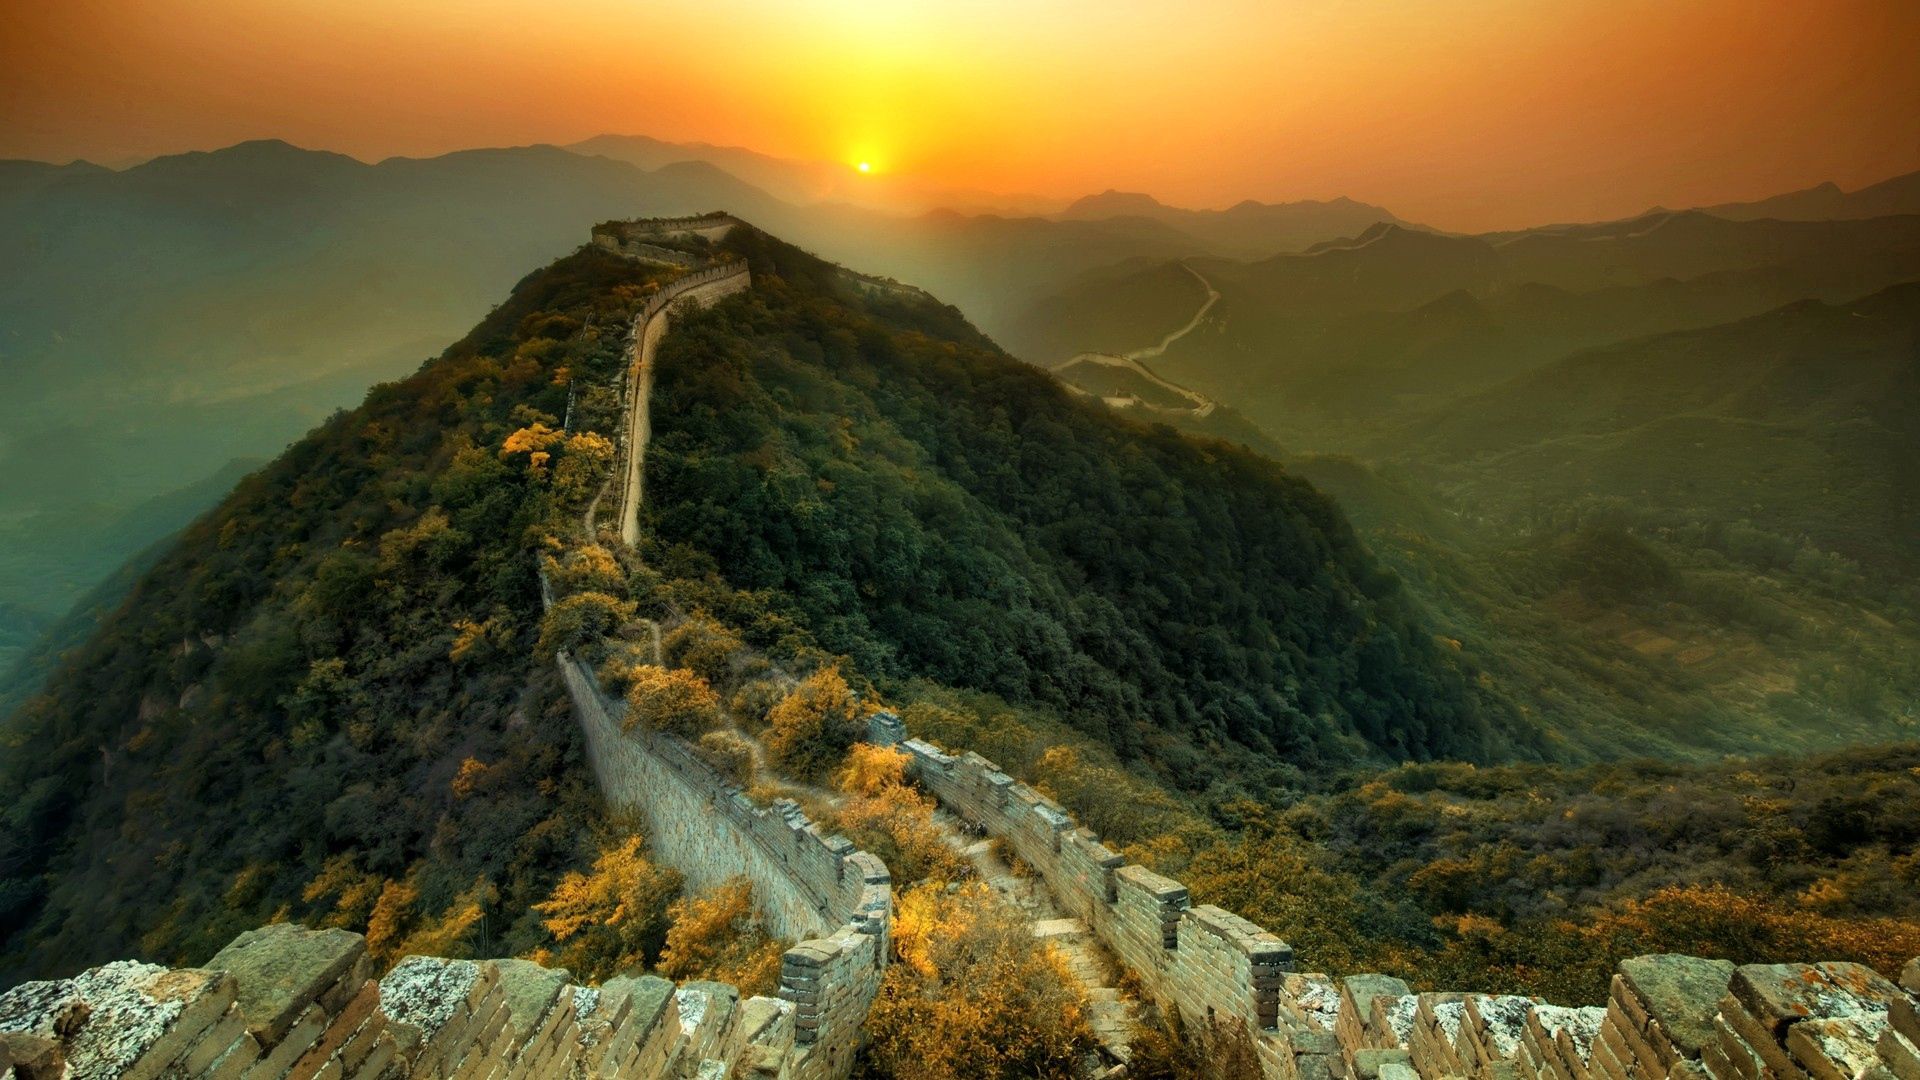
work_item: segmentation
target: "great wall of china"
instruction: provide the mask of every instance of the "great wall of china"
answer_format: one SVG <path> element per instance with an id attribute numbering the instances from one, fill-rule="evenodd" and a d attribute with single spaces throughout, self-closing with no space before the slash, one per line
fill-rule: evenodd
<path id="1" fill-rule="evenodd" d="M 544 1077 L 836 1078 L 848 1075 L 886 959 L 892 884 L 881 861 L 812 825 L 790 802 L 758 807 L 674 738 L 623 725 L 624 704 L 605 695 L 586 666 L 564 655 L 559 662 L 587 739 L 590 761 L 608 804 L 645 815 L 654 853 L 699 885 L 747 874 L 770 927 L 799 943 L 784 955 L 778 996 L 745 998 L 728 986 L 623 976 L 593 988 L 526 961 L 406 957 L 385 974 L 374 971 L 357 934 L 280 924 L 243 934 L 200 968 L 175 969 L 126 961 L 0 993 L 0 1079 L 203 1077 L 237 1080 Z M 1566 1008 L 1523 997 L 1456 992 L 1417 993 L 1393 976 L 1297 973 L 1293 951 L 1275 935 L 1217 907 L 1193 904 L 1185 886 L 1122 859 L 1051 800 L 975 753 L 951 753 L 910 736 L 895 714 L 870 717 L 868 740 L 907 753 L 915 780 L 950 812 L 1003 842 L 1035 873 L 1055 902 L 1134 975 L 1145 994 L 1194 1025 L 1230 1019 L 1244 1025 L 1269 1080 L 1920 1080 L 1920 959 L 1906 966 L 1898 985 L 1855 963 L 1752 964 L 1667 955 L 1622 961 L 1605 1007 Z M 634 368 L 648 362 L 676 299 L 708 304 L 748 286 L 746 271 L 721 264 L 672 281 L 635 321 Z M 711 217 L 629 225 L 610 249 L 684 232 L 706 235 L 735 223 Z M 644 382 L 631 371 L 629 412 L 644 412 Z M 639 493 L 622 487 L 622 535 Z M 631 417 L 624 439 L 645 439 L 644 421 Z M 622 473 L 638 471 L 640 442 Z"/>

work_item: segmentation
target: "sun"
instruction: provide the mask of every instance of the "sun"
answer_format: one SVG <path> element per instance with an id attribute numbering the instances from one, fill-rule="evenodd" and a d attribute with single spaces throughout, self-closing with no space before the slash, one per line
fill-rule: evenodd
<path id="1" fill-rule="evenodd" d="M 871 173 L 872 169 L 871 163 L 867 161 L 861 161 L 856 166 L 858 171 L 864 174 Z"/>

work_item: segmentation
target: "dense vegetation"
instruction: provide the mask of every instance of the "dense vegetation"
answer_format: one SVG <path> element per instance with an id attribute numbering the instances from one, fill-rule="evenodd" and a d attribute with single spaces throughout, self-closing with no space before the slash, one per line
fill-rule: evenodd
<path id="1" fill-rule="evenodd" d="M 569 379 L 610 387 L 621 369 L 627 320 L 649 285 L 645 273 L 622 261 L 585 251 L 532 276 L 466 338 L 408 380 L 375 388 L 361 408 L 338 415 L 248 480 L 159 559 L 40 696 L 8 720 L 1 763 L 0 982 L 129 955 L 180 963 L 198 963 L 239 930 L 284 917 L 363 930 L 381 957 L 406 951 L 519 953 L 560 943 L 537 910 L 568 872 L 588 872 L 621 844 L 625 830 L 601 821 L 565 696 L 534 652 L 540 614 L 531 548 L 543 534 L 571 525 L 606 465 L 607 441 L 584 434 L 539 451 L 527 447 L 566 411 Z"/>
<path id="2" fill-rule="evenodd" d="M 1241 450 L 1118 420 L 988 346 L 949 310 L 901 305 L 877 320 L 834 298 L 823 266 L 792 249 L 750 234 L 729 242 L 755 264 L 753 300 L 692 319 L 663 346 L 656 380 L 646 516 L 659 567 L 699 556 L 734 588 L 771 596 L 823 646 L 883 685 L 916 676 L 1051 706 L 1131 758 L 1152 742 L 1154 763 L 1194 786 L 1218 775 L 1216 745 L 1299 762 L 1527 753 L 1527 733 L 1472 682 L 1472 672 L 1425 628 L 1393 577 L 1375 565 L 1331 503 L 1269 461 Z"/>
<path id="3" fill-rule="evenodd" d="M 1420 988 L 1521 992 L 1569 1004 L 1602 1003 L 1614 964 L 1625 957 L 1666 950 L 1754 963 L 1844 957 L 1893 973 L 1920 951 L 1920 744 L 1884 746 L 1813 757 L 1735 760 L 1694 766 L 1639 760 L 1595 766 L 1408 764 L 1390 769 L 1313 774 L 1277 770 L 1189 797 L 1143 777 L 1045 711 L 922 683 L 907 688 L 905 714 L 911 729 L 943 745 L 975 748 L 1055 797 L 1127 856 L 1187 883 L 1196 902 L 1215 903 L 1261 923 L 1293 944 L 1303 968 L 1341 974 L 1378 969 L 1398 974 Z"/>
<path id="4" fill-rule="evenodd" d="M 1506 717 L 1430 634 L 1327 501 L 1262 458 L 1111 419 L 995 350 L 951 310 L 916 299 L 860 298 L 835 268 L 745 229 L 727 246 L 755 264 L 752 295 L 684 322 L 661 355 L 645 561 L 612 565 L 611 593 L 583 592 L 540 620 L 532 553 L 571 531 L 608 469 L 626 321 L 652 284 L 640 268 L 587 250 L 529 278 L 469 336 L 407 381 L 381 386 L 253 476 L 155 562 L 127 599 L 7 728 L 6 827 L 0 834 L 0 918 L 10 976 L 129 954 L 192 963 L 245 927 L 284 916 L 366 930 L 381 956 L 412 950 L 567 954 L 595 971 L 640 956 L 671 963 L 670 918 L 650 907 L 613 938 L 580 936 L 581 913 L 618 881 L 666 898 L 672 884 L 635 863 L 628 830 L 595 822 L 587 773 L 545 657 L 566 638 L 620 625 L 641 605 L 682 616 L 667 647 L 674 667 L 760 702 L 748 708 L 770 761 L 790 776 L 824 780 L 859 729 L 838 669 L 869 695 L 923 676 L 1048 706 L 1195 788 L 1219 773 L 1217 747 L 1257 763 L 1490 755 Z M 712 721 L 719 700 L 704 682 L 630 658 L 606 672 L 619 689 L 683 700 L 686 730 L 716 762 L 747 775 L 752 753 Z M 715 636 L 736 636 L 800 675 L 790 701 L 714 667 Z M 590 579 L 606 565 L 555 567 Z"/>
<path id="5" fill-rule="evenodd" d="M 0 869 L 1 980 L 130 954 L 191 964 L 247 926 L 285 917 L 365 931 L 377 954 L 531 955 L 596 979 L 637 967 L 768 987 L 782 946 L 757 923 L 747 882 L 689 898 L 628 822 L 603 821 L 550 658 L 561 647 L 586 658 L 641 722 L 678 735 L 757 798 L 787 792 L 894 868 L 902 913 L 865 1068 L 883 1077 L 937 1053 L 947 1075 L 1064 1075 L 1090 1045 L 1079 1002 L 1057 959 L 968 883 L 969 867 L 889 755 L 855 745 L 872 706 L 899 707 L 916 733 L 986 753 L 1053 795 L 1126 853 L 1284 935 L 1316 969 L 1395 971 L 1428 988 L 1508 989 L 1594 1002 L 1618 957 L 1665 949 L 1752 960 L 1850 957 L 1885 966 L 1920 951 L 1920 752 L 1908 745 L 1801 763 L 1481 767 L 1432 759 L 1574 757 L 1591 749 L 1550 726 L 1654 716 L 1684 693 L 1712 705 L 1713 689 L 1656 683 L 1630 709 L 1541 712 L 1536 705 L 1610 656 L 1599 643 L 1516 653 L 1530 605 L 1654 621 L 1713 617 L 1767 642 L 1820 632 L 1808 611 L 1838 623 L 1864 579 L 1855 565 L 1752 524 L 1683 528 L 1616 503 L 1554 509 L 1514 548 L 1491 550 L 1470 519 L 1350 461 L 1308 459 L 1315 480 L 1354 492 L 1366 543 L 1316 488 L 1266 457 L 1110 415 L 994 349 L 950 308 L 857 290 L 838 270 L 752 230 L 736 230 L 717 253 L 753 263 L 751 293 L 677 322 L 658 359 L 641 550 L 578 535 L 579 515 L 609 471 L 626 320 L 654 283 L 638 267 L 587 250 L 537 274 L 445 356 L 328 422 L 185 533 L 6 730 Z M 1833 681 L 1830 700 L 1889 703 L 1913 664 L 1887 644 L 1865 648 L 1867 682 Z M 1156 1069 L 1237 1046 L 1228 1031 L 1144 1035 Z M 1728 583 L 1762 563 L 1781 590 L 1763 605 Z M 541 618 L 535 556 L 560 600 Z"/>
<path id="6" fill-rule="evenodd" d="M 1920 555 L 1920 431 L 1914 424 L 1915 275 L 1920 275 L 1920 217 L 1851 221 L 1728 220 L 1692 212 L 1483 237 L 1440 236 L 1384 226 L 1307 253 L 1241 264 L 1191 259 L 1223 295 L 1208 320 L 1154 361 L 1155 371 L 1239 408 L 1259 431 L 1225 414 L 1167 417 L 1185 430 L 1227 438 L 1272 456 L 1337 499 L 1365 541 L 1486 679 L 1547 734 L 1550 758 L 1763 753 L 1912 738 L 1920 722 L 1920 600 L 1912 581 Z M 1041 303 L 1014 343 L 1047 360 L 1124 330 L 1142 345 L 1182 321 L 1171 315 L 1136 333 L 1141 292 L 1155 286 L 1184 301 L 1168 265 L 1091 278 Z"/>

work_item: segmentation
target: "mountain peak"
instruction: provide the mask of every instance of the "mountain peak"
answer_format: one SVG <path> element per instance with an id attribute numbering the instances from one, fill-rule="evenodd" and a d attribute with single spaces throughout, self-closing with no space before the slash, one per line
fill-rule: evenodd
<path id="1" fill-rule="evenodd" d="M 1149 214 L 1169 208 L 1150 194 L 1134 192 L 1123 192 L 1116 189 L 1108 189 L 1103 192 L 1078 199 L 1063 211 L 1062 216 L 1071 217 L 1108 217 Z"/>

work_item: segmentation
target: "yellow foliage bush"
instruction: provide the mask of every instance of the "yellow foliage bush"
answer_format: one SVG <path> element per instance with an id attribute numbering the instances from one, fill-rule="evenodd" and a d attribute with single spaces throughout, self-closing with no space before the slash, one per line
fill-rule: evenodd
<path id="1" fill-rule="evenodd" d="M 867 710 L 855 701 L 839 669 L 829 667 L 816 672 L 787 695 L 769 714 L 770 730 L 764 741 L 775 764 L 788 775 L 808 780 L 819 780 L 839 765 L 848 748 L 864 735 L 864 722 Z"/>
<path id="2" fill-rule="evenodd" d="M 568 968 L 584 979 L 598 982 L 622 973 L 641 969 L 665 944 L 669 905 L 682 886 L 678 872 L 653 864 L 643 854 L 641 837 L 630 836 L 601 852 L 589 873 L 571 872 L 558 883 L 547 900 L 533 906 L 558 948 L 550 952 L 554 963 Z"/>
<path id="3" fill-rule="evenodd" d="M 848 796 L 833 815 L 833 825 L 862 849 L 875 854 L 889 867 L 898 883 L 958 881 L 969 874 L 969 866 L 960 853 L 948 844 L 933 818 L 936 803 L 905 783 L 907 755 L 897 750 L 860 743 L 850 749 L 846 765 L 836 777 L 836 786 Z"/>
<path id="4" fill-rule="evenodd" d="M 731 730 L 721 729 L 707 732 L 699 737 L 694 747 L 695 753 L 731 782 L 745 789 L 753 779 L 755 770 L 752 746 L 743 736 Z"/>
<path id="5" fill-rule="evenodd" d="M 693 740 L 721 723 L 719 698 L 706 681 L 691 671 L 642 664 L 631 672 L 627 694 L 628 710 L 626 721 L 628 728 L 640 723 L 654 730 L 669 732 Z"/>
<path id="6" fill-rule="evenodd" d="M 1063 1080 L 1076 1076 L 1081 1059 L 1095 1046 L 1083 998 L 1057 951 L 1035 939 L 1024 920 L 997 900 L 985 885 L 975 882 L 953 889 L 932 882 L 899 893 L 893 936 L 894 963 L 888 967 L 867 1023 L 872 1061 L 885 1075 L 920 1080 L 987 1080 L 1011 1076 Z"/>
<path id="7" fill-rule="evenodd" d="M 727 686 L 733 683 L 735 658 L 745 650 L 745 643 L 732 630 L 703 612 L 695 612 L 665 635 L 663 643 L 667 663 L 694 671 L 714 686 Z"/>
<path id="8" fill-rule="evenodd" d="M 571 651 L 588 644 L 595 644 L 616 631 L 635 615 L 636 605 L 609 594 L 594 592 L 583 592 L 560 599 L 544 616 L 536 653 L 542 660 L 550 660 L 561 650 Z"/>
<path id="9" fill-rule="evenodd" d="M 668 910 L 670 925 L 657 969 L 662 975 L 675 980 L 702 979 L 727 983 L 738 987 L 743 997 L 768 993 L 776 987 L 785 945 L 768 934 L 754 909 L 751 881 L 738 878 L 710 892 L 675 901 Z"/>

